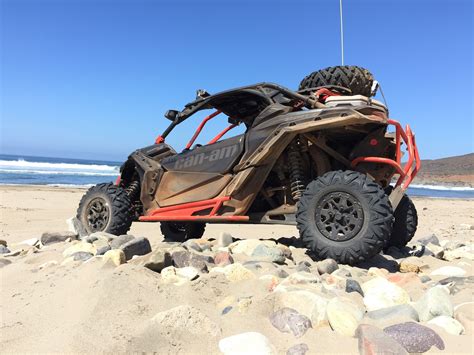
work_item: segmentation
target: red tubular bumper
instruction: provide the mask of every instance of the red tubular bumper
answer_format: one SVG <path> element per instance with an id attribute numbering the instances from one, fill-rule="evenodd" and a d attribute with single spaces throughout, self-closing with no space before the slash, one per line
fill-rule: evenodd
<path id="1" fill-rule="evenodd" d="M 396 130 L 396 160 L 379 157 L 358 157 L 351 162 L 351 166 L 354 168 L 360 163 L 364 162 L 388 164 L 395 168 L 399 177 L 396 184 L 396 187 L 400 186 L 402 190 L 406 190 L 418 172 L 421 166 L 420 158 L 416 144 L 415 136 L 408 124 L 404 130 L 399 122 L 394 120 L 387 120 L 388 124 L 395 126 Z M 402 138 L 406 145 L 406 149 L 408 154 L 408 160 L 402 167 L 401 160 L 402 156 L 401 147 L 401 142 Z"/>

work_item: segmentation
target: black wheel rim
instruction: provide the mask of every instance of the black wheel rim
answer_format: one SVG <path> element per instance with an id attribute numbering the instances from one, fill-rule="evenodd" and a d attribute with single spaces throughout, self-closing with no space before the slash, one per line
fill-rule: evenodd
<path id="1" fill-rule="evenodd" d="M 86 216 L 87 223 L 89 228 L 88 229 L 92 232 L 96 232 L 105 230 L 109 221 L 110 215 L 110 209 L 108 204 L 106 200 L 102 198 L 94 198 L 88 203 L 86 210 L 87 215 Z"/>
<path id="2" fill-rule="evenodd" d="M 364 215 L 362 207 L 359 200 L 349 193 L 343 192 L 331 192 L 324 196 L 318 201 L 315 217 L 317 227 L 323 236 L 334 241 L 346 241 L 356 236 L 362 228 L 364 221 Z"/>

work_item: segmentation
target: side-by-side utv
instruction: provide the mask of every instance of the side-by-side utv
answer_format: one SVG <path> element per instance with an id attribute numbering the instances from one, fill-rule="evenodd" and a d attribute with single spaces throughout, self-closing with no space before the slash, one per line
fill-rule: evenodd
<path id="1" fill-rule="evenodd" d="M 196 100 L 186 105 L 182 111 L 170 110 L 164 116 L 172 122 L 154 144 L 133 152 L 122 166 L 116 183 L 99 184 L 91 188 L 81 200 L 77 215 L 87 232 L 105 231 L 116 235 L 125 234 L 133 221 L 161 222 L 161 230 L 165 238 L 178 241 L 202 237 L 206 223 L 241 223 L 296 224 L 304 244 L 317 259 L 332 258 L 343 263 L 353 264 L 367 259 L 389 246 L 404 246 L 414 235 L 417 225 L 416 208 L 404 192 L 419 170 L 420 163 L 414 135 L 409 126 L 404 129 L 398 122 L 389 118 L 387 107 L 373 99 L 378 84 L 367 70 L 353 66 L 337 66 L 315 72 L 303 79 L 297 92 L 273 83 L 260 83 L 211 95 L 203 90 L 198 91 Z M 214 110 L 201 123 L 183 151 L 178 153 L 164 141 L 173 129 L 191 116 L 205 110 Z M 194 144 L 205 124 L 218 115 L 227 116 L 229 126 L 204 145 Z M 236 125 L 245 125 L 245 133 L 225 138 Z M 402 165 L 402 151 L 407 152 Z"/>

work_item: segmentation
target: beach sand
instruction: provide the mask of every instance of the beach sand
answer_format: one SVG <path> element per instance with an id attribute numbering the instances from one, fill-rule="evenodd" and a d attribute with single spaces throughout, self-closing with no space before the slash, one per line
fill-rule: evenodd
<path id="1" fill-rule="evenodd" d="M 212 272 L 182 286 L 164 285 L 159 274 L 140 266 L 125 264 L 115 268 L 101 262 L 99 258 L 82 264 L 77 262 L 63 264 L 62 252 L 70 243 L 57 243 L 32 252 L 18 244 L 26 239 L 40 238 L 44 231 L 67 231 L 66 219 L 74 216 L 79 201 L 85 190 L 81 189 L 28 186 L 0 186 L 0 239 L 5 240 L 12 251 L 17 247 L 26 250 L 25 255 L 9 257 L 10 263 L 0 269 L 1 279 L 1 352 L 109 352 L 154 351 L 161 353 L 219 353 L 218 343 L 220 339 L 239 333 L 254 331 L 266 334 L 278 353 L 285 353 L 290 346 L 303 342 L 309 346 L 309 353 L 357 353 L 357 338 L 342 335 L 327 326 L 314 326 L 305 335 L 297 339 L 290 333 L 281 333 L 272 326 L 268 318 L 273 309 L 271 292 L 261 279 L 233 283 Z M 424 238 L 433 234 L 443 241 L 473 242 L 474 200 L 413 198 L 419 214 L 419 226 L 415 239 Z M 207 225 L 204 239 L 217 238 L 224 230 L 235 238 L 266 239 L 298 236 L 296 228 L 291 226 L 233 225 L 215 225 Z M 468 278 L 451 297 L 454 306 L 470 301 L 467 317 L 473 320 L 472 260 L 464 258 L 448 261 L 423 256 L 420 260 L 426 274 L 441 266 L 453 266 L 464 269 Z M 473 353 L 471 323 L 467 322 L 464 335 L 452 335 L 437 326 L 433 328 L 443 338 L 446 348 L 442 353 Z M 171 315 L 160 323 L 152 322 L 154 315 L 183 304 L 189 305 L 200 312 L 191 323 L 185 321 L 189 315 L 185 312 L 177 318 L 183 329 L 176 329 L 175 324 L 170 324 Z M 134 223 L 129 234 L 148 238 L 153 249 L 161 244 L 162 238 L 158 223 Z M 407 285 L 412 301 L 416 301 L 429 286 L 417 280 L 419 287 Z M 295 262 L 308 259 L 301 250 L 292 249 Z M 233 310 L 224 316 L 221 310 L 230 304 Z M 295 271 L 294 264 L 281 267 L 290 273 Z M 364 268 L 352 268 L 366 273 Z M 435 282 L 443 277 L 431 277 Z M 441 352 L 433 347 L 429 352 Z M 252 302 L 242 301 L 251 298 Z"/>

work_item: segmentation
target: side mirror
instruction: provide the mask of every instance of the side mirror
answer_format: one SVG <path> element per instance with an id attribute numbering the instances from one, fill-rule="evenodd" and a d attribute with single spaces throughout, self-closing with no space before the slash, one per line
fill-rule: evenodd
<path id="1" fill-rule="evenodd" d="M 174 122 L 177 117 L 178 117 L 179 111 L 175 110 L 169 110 L 167 111 L 166 112 L 164 116 L 169 120 Z"/>

